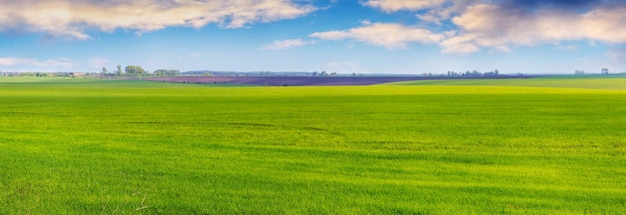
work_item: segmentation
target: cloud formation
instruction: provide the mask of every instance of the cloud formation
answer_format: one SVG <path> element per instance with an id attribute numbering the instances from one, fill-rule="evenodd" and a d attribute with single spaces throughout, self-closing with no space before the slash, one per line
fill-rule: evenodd
<path id="1" fill-rule="evenodd" d="M 406 49 L 410 43 L 437 44 L 442 47 L 442 53 L 469 53 L 485 50 L 511 51 L 518 46 L 531 46 L 576 41 L 584 41 L 608 43 L 626 43 L 626 2 L 614 0 L 361 0 L 361 5 L 389 13 L 414 13 L 414 26 L 404 18 L 403 24 L 393 23 L 387 20 L 383 23 L 364 22 L 360 27 L 311 33 L 310 37 L 326 40 L 353 40 L 390 49 Z M 40 32 L 48 36 L 88 39 L 93 31 L 111 32 L 120 29 L 143 33 L 175 26 L 200 28 L 212 24 L 225 28 L 241 28 L 253 23 L 269 22 L 300 17 L 318 10 L 309 0 L 141 0 L 134 1 L 120 0 L 0 0 L 0 31 Z M 262 49 L 280 49 L 308 45 L 310 41 L 295 39 L 273 42 Z"/>
<path id="2" fill-rule="evenodd" d="M 49 35 L 86 39 L 90 37 L 87 32 L 93 29 L 110 32 L 116 29 L 126 29 L 144 32 L 157 30 L 172 26 L 201 27 L 214 23 L 226 28 L 239 28 L 251 23 L 268 22 L 299 17 L 317 10 L 314 6 L 295 3 L 289 0 L 239 0 L 217 1 L 177 0 L 146 0 L 132 1 L 110 0 L 57 0 L 53 1 L 43 0 L 0 0 L 0 30 L 8 30 L 18 28 L 36 32 L 42 32 Z"/>
<path id="3" fill-rule="evenodd" d="M 513 45 L 530 46 L 542 44 L 557 43 L 561 41 L 572 41 L 583 40 L 598 41 L 608 43 L 621 43 L 626 42 L 626 7 L 596 7 L 588 11 L 581 13 L 569 10 L 565 11 L 561 8 L 543 7 L 538 8 L 533 11 L 524 11 L 518 7 L 509 7 L 499 5 L 479 4 L 467 8 L 463 14 L 453 18 L 452 22 L 459 28 L 458 34 L 445 40 L 441 44 L 444 48 L 443 53 L 465 53 L 477 51 L 483 48 L 491 48 L 508 52 Z"/>
<path id="4" fill-rule="evenodd" d="M 463 11 L 466 6 L 481 2 L 481 0 L 453 0 L 455 1 L 447 0 L 367 0 L 363 5 L 379 9 L 388 13 L 400 11 L 425 11 L 422 13 L 418 13 L 416 16 L 421 20 L 425 22 L 440 24 L 443 21 Z"/>
<path id="5" fill-rule="evenodd" d="M 8 58 L 0 58 L 0 66 L 6 67 L 19 66 L 25 67 L 48 68 L 56 68 L 71 69 L 74 65 L 73 59 L 66 58 L 52 59 L 42 60 L 27 58 L 14 58 L 10 57 Z"/>
<path id="6" fill-rule="evenodd" d="M 314 43 L 315 42 L 309 41 L 305 41 L 301 39 L 290 39 L 288 40 L 274 41 L 274 42 L 263 47 L 263 49 L 272 50 L 276 50 L 285 49 L 289 48 L 302 46 Z"/>
<path id="7" fill-rule="evenodd" d="M 594 0 L 505 0 L 501 5 L 507 8 L 515 8 L 521 10 L 531 11 L 537 9 L 546 8 L 561 9 L 566 10 L 575 9 L 577 10 L 582 8 L 587 9 L 610 1 Z"/>
<path id="8" fill-rule="evenodd" d="M 424 22 L 440 25 L 444 22 L 451 26 L 453 32 L 433 33 L 427 29 L 411 30 L 396 24 L 384 24 L 387 26 L 369 26 L 342 31 L 318 33 L 311 35 L 323 39 L 339 39 L 352 38 L 366 43 L 393 48 L 405 47 L 407 42 L 414 42 L 425 35 L 429 38 L 437 38 L 432 40 L 426 40 L 431 42 L 438 41 L 443 53 L 471 53 L 486 49 L 510 52 L 514 46 L 531 46 L 545 44 L 558 44 L 564 41 L 577 41 L 586 40 L 594 42 L 615 43 L 626 43 L 626 3 L 621 1 L 601 0 L 504 0 L 500 1 L 476 0 L 368 0 L 362 4 L 390 13 L 404 10 L 416 12 L 416 18 Z"/>
<path id="9" fill-rule="evenodd" d="M 336 31 L 318 32 L 312 34 L 309 36 L 325 40 L 337 40 L 352 39 L 374 45 L 386 47 L 388 49 L 398 49 L 407 48 L 408 43 L 415 42 L 428 44 L 429 43 L 437 43 L 441 41 L 445 38 L 444 34 L 437 34 L 425 29 L 406 26 L 398 24 L 386 23 L 374 23 L 364 22 L 364 26 L 342 31 Z"/>
<path id="10" fill-rule="evenodd" d="M 429 8 L 438 7 L 444 4 L 447 0 L 369 0 L 363 3 L 363 4 L 367 6 L 380 9 L 387 12 L 393 12 L 403 10 L 420 10 Z"/>

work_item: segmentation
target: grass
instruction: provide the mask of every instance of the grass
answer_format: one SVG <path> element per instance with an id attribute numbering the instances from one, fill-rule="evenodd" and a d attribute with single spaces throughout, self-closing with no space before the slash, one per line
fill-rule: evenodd
<path id="1" fill-rule="evenodd" d="M 537 87 L 566 88 L 598 89 L 619 90 L 626 90 L 626 76 L 622 75 L 612 75 L 610 76 L 549 76 L 526 79 L 473 79 L 434 80 L 426 81 L 414 81 L 391 83 L 386 85 L 417 85 L 426 86 L 430 85 L 463 86 L 514 86 Z"/>
<path id="2" fill-rule="evenodd" d="M 626 210 L 626 92 L 620 89 L 592 89 L 552 87 L 530 87 L 543 80 L 517 80 L 520 86 L 484 86 L 489 84 L 446 86 L 288 87 L 217 87 L 151 82 L 79 79 L 57 79 L 17 80 L 2 78 L 0 85 L 0 214 L 321 214 L 620 214 Z"/>

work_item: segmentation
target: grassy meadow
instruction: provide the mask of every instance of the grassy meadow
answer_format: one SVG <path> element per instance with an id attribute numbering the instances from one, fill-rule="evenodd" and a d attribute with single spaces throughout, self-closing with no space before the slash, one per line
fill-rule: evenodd
<path id="1" fill-rule="evenodd" d="M 440 80 L 411 81 L 405 82 L 390 83 L 386 85 L 418 85 L 425 86 L 432 85 L 471 86 L 515 86 L 538 87 L 561 88 L 603 89 L 614 90 L 626 90 L 626 75 L 613 75 L 609 76 L 603 75 L 589 75 L 584 77 L 578 76 L 549 76 L 526 79 L 521 78 L 519 79 L 462 79 Z"/>
<path id="2" fill-rule="evenodd" d="M 347 87 L 219 87 L 140 81 L 46 78 L 0 78 L 0 214 L 625 214 L 626 207 L 626 78 L 604 79 L 556 79 L 423 81 L 390 85 Z"/>

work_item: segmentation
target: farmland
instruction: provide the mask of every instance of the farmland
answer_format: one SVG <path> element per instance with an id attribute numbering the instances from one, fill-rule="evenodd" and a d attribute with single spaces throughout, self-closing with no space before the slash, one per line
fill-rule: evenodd
<path id="1" fill-rule="evenodd" d="M 403 82 L 396 85 L 314 87 L 226 87 L 127 80 L 30 78 L 0 78 L 0 214 L 365 214 L 619 214 L 626 211 L 626 92 L 626 79 L 571 79 L 461 80 Z"/>
<path id="2" fill-rule="evenodd" d="M 594 89 L 626 90 L 626 86 L 625 82 L 626 76 L 622 75 L 616 75 L 612 76 L 591 76 L 583 78 L 575 76 L 568 76 L 540 77 L 529 80 L 521 79 L 484 79 L 462 80 L 434 80 L 412 81 L 389 83 L 391 85 L 419 85 L 426 86 L 430 85 L 463 86 L 515 86 L 538 87 L 561 88 L 571 88 Z"/>
<path id="3" fill-rule="evenodd" d="M 440 76 L 436 77 L 410 76 L 321 76 L 173 76 L 171 77 L 148 77 L 143 80 L 179 83 L 210 84 L 228 84 L 233 85 L 235 84 L 253 86 L 348 86 L 371 85 L 398 82 L 408 82 L 418 80 L 454 80 L 453 77 Z M 486 77 L 476 76 L 474 77 L 465 77 L 465 79 L 477 79 L 481 78 L 500 79 L 520 79 L 529 78 L 529 76 L 496 76 Z"/>

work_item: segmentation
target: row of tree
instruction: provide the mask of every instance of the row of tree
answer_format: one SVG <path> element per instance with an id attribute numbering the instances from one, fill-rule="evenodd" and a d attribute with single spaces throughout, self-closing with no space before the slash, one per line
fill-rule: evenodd
<path id="1" fill-rule="evenodd" d="M 130 65 L 126 66 L 124 70 L 122 70 L 122 66 L 118 65 L 115 71 L 110 71 L 105 67 L 103 67 L 101 72 L 101 76 L 140 76 L 149 75 L 149 72 L 144 69 L 140 66 L 134 65 Z M 172 70 L 160 69 L 154 71 L 154 75 L 161 76 L 175 76 L 180 74 L 180 70 Z"/>
<path id="2" fill-rule="evenodd" d="M 180 75 L 180 71 L 178 70 L 171 70 L 159 69 L 154 71 L 154 75 L 161 76 L 176 76 Z"/>

